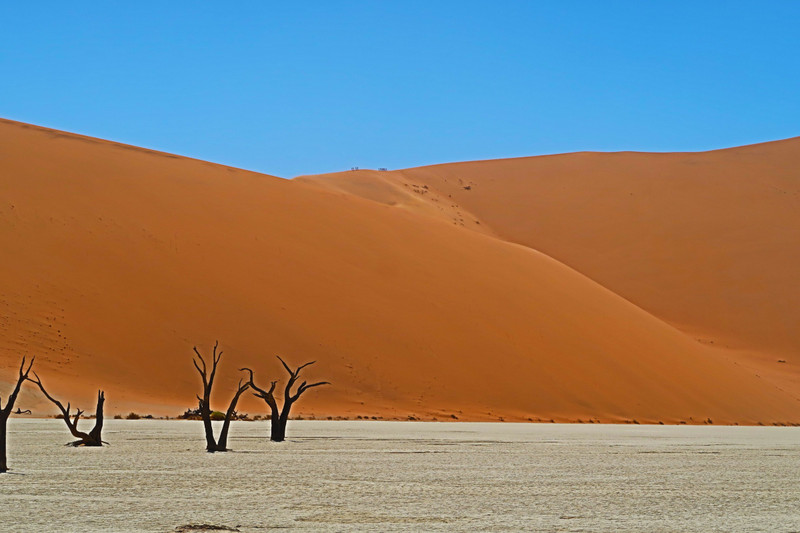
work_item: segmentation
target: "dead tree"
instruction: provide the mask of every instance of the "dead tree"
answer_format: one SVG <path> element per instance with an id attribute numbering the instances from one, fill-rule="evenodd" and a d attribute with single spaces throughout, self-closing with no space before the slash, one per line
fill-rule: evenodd
<path id="1" fill-rule="evenodd" d="M 329 384 L 329 382 L 318 382 L 309 384 L 304 380 L 293 394 L 292 389 L 299 377 L 301 370 L 316 362 L 312 361 L 302 365 L 293 371 L 279 355 L 278 358 L 290 376 L 284 391 L 284 400 L 282 409 L 279 409 L 273 393 L 276 387 L 277 381 L 272 381 L 269 391 L 256 386 L 253 380 L 253 371 L 248 368 L 240 369 L 249 372 L 250 378 L 249 385 L 256 391 L 254 395 L 263 399 L 269 406 L 271 411 L 270 441 L 281 442 L 285 440 L 286 428 L 292 406 L 305 391 L 313 387 Z"/>
<path id="2" fill-rule="evenodd" d="M 36 384 L 44 395 L 49 400 L 59 408 L 61 415 L 70 432 L 77 440 L 67 444 L 74 446 L 79 446 L 98 447 L 108 443 L 102 441 L 103 417 L 103 410 L 105 398 L 103 390 L 98 390 L 97 401 L 95 415 L 95 424 L 92 430 L 88 433 L 78 430 L 77 426 L 80 418 L 84 411 L 77 409 L 74 415 L 71 414 L 71 404 L 68 403 L 66 409 L 61 402 L 50 395 L 44 387 L 38 375 L 34 372 L 35 379 L 28 378 L 28 380 Z"/>
<path id="3" fill-rule="evenodd" d="M 34 362 L 35 357 L 31 359 L 30 363 L 25 370 L 25 357 L 23 357 L 19 370 L 19 375 L 15 386 L 11 394 L 7 400 L 6 406 L 2 408 L 2 401 L 0 401 L 0 473 L 4 473 L 8 471 L 7 464 L 7 452 L 6 447 L 7 425 L 7 421 L 11 413 L 13 408 L 22 384 L 26 380 Z"/>
<path id="4" fill-rule="evenodd" d="M 239 370 L 248 371 L 250 376 L 249 381 L 250 387 L 255 390 L 254 395 L 264 400 L 271 409 L 271 431 L 270 440 L 275 441 L 281 441 L 285 439 L 280 438 L 279 426 L 280 414 L 278 406 L 273 394 L 277 381 L 272 381 L 268 391 L 257 386 L 254 382 L 254 375 L 252 370 L 248 368 L 243 368 Z M 285 427 L 282 434 L 285 438 Z"/>
<path id="5" fill-rule="evenodd" d="M 222 355 L 222 351 L 217 352 L 219 342 L 216 342 L 213 348 L 210 373 L 204 359 L 195 346 L 193 349 L 197 357 L 193 359 L 193 363 L 202 378 L 203 388 L 203 397 L 198 396 L 200 415 L 203 421 L 208 452 L 227 452 L 227 440 L 230 422 L 235 412 L 235 409 L 241 395 L 250 387 L 250 383 L 245 383 L 240 379 L 235 395 L 231 401 L 225 416 L 219 438 L 215 440 L 211 419 L 210 398 L 217 367 Z"/>

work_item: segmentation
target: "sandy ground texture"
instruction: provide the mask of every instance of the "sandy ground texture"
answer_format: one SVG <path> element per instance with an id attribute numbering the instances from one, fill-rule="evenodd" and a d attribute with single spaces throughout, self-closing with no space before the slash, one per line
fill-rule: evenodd
<path id="1" fill-rule="evenodd" d="M 797 175 L 791 162 L 793 141 L 707 154 L 583 154 L 414 169 L 395 173 L 359 171 L 336 177 L 289 180 L 9 121 L 0 123 L 0 381 L 12 380 L 21 355 L 37 356 L 36 366 L 52 393 L 88 409 L 99 386 L 107 390 L 107 413 L 135 411 L 173 416 L 194 405 L 200 382 L 191 365 L 191 346 L 206 350 L 219 338 L 224 352 L 215 403 L 223 407 L 244 363 L 253 367 L 260 382 L 285 378 L 275 353 L 294 363 L 316 360 L 307 377 L 330 380 L 334 385 L 309 392 L 296 409 L 305 416 L 371 416 L 406 419 L 605 421 L 768 424 L 800 422 L 796 332 L 784 324 L 797 324 L 796 287 L 788 278 L 797 261 L 797 212 L 779 208 L 797 200 Z M 18 404 L 43 414 L 52 411 L 29 386 Z M 784 190 L 750 197 L 748 175 Z M 707 212 L 694 207 L 695 188 L 706 193 Z M 735 208 L 744 222 L 738 230 L 724 225 Z M 264 410 L 255 398 L 247 398 L 241 409 L 253 413 Z M 633 159 L 644 173 L 625 174 Z M 631 190 L 619 186 L 628 174 Z"/>
<path id="2" fill-rule="evenodd" d="M 2 475 L 1 523 L 16 533 L 55 531 L 160 532 L 193 531 L 185 526 L 218 526 L 246 533 L 270 531 L 384 531 L 639 532 L 796 532 L 799 522 L 800 428 L 768 427 L 572 425 L 557 424 L 292 421 L 286 443 L 267 442 L 267 422 L 233 422 L 229 453 L 205 454 L 200 421 L 110 421 L 104 435 L 111 444 L 101 449 L 62 447 L 69 436 L 60 420 L 16 420 L 11 420 L 11 473 Z"/>

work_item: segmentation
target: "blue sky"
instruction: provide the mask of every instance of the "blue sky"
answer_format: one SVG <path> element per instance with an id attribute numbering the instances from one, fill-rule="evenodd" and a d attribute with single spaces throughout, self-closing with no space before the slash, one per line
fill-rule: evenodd
<path id="1" fill-rule="evenodd" d="M 332 1 L 321 2 L 4 2 L 0 8 L 0 116 L 288 177 L 358 167 L 400 168 L 434 163 L 586 150 L 702 150 L 800 136 L 800 2 L 604 2 Z"/>

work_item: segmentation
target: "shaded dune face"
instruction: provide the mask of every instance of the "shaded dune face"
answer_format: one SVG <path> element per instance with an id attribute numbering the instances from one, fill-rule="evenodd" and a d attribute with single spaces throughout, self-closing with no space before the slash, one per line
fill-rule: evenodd
<path id="1" fill-rule="evenodd" d="M 786 390 L 800 391 L 800 285 L 796 278 L 800 268 L 800 137 L 781 141 L 702 153 L 583 153 L 438 165 L 390 172 L 351 172 L 299 178 L 322 187 L 346 191 L 488 234 L 541 251 L 576 270 L 708 346 L 725 350 L 735 362 Z"/>
<path id="2" fill-rule="evenodd" d="M 738 362 L 735 351 L 704 344 L 673 326 L 678 322 L 600 284 L 597 277 L 510 234 L 501 221 L 456 195 L 479 193 L 480 186 L 432 192 L 408 192 L 400 173 L 359 173 L 361 192 L 338 180 L 288 180 L 7 121 L 0 121 L 0 246 L 6 258 L 0 264 L 0 363 L 5 381 L 11 378 L 21 355 L 36 355 L 38 369 L 54 394 L 88 406 L 98 387 L 106 389 L 108 413 L 134 410 L 173 415 L 195 405 L 200 381 L 191 365 L 191 346 L 206 350 L 219 338 L 224 351 L 213 408 L 225 405 L 246 363 L 262 382 L 285 378 L 275 353 L 296 364 L 316 359 L 307 378 L 330 380 L 334 385 L 309 392 L 295 409 L 306 416 L 370 416 L 481 420 L 620 420 L 762 423 L 800 421 L 797 389 L 780 387 Z M 432 170 L 417 169 L 416 188 L 433 191 Z M 29 389 L 20 397 L 20 406 L 48 410 Z M 250 397 L 241 405 L 242 412 L 263 412 L 265 407 Z M 445 214 L 435 204 L 449 196 L 453 201 Z"/>

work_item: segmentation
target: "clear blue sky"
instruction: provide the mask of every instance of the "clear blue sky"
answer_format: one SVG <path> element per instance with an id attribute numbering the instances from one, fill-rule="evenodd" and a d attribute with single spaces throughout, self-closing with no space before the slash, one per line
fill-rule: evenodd
<path id="1" fill-rule="evenodd" d="M 0 8 L 0 116 L 288 177 L 301 174 L 341 170 L 354 166 L 399 168 L 442 162 L 586 150 L 704 150 L 800 135 L 800 1 L 692 2 L 377 1 L 330 1 L 312 2 L 4 2 Z"/>

